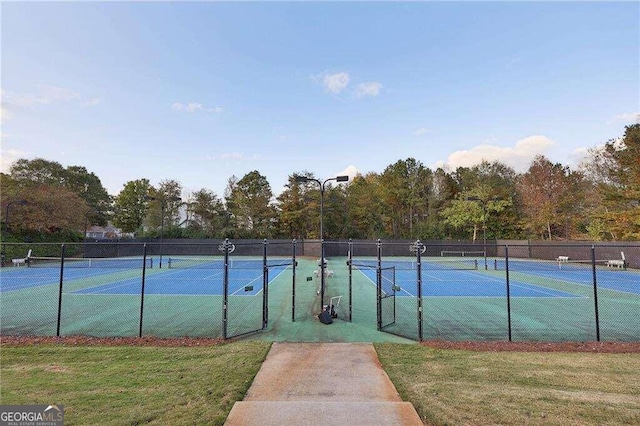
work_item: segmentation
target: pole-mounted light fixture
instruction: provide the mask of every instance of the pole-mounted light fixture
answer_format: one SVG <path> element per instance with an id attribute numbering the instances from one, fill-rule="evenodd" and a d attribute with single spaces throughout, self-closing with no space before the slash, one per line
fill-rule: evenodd
<path id="1" fill-rule="evenodd" d="M 342 182 L 346 182 L 350 179 L 348 175 L 342 175 L 326 179 L 321 182 L 320 180 L 306 176 L 295 175 L 295 183 L 301 183 L 314 182 L 319 185 L 321 194 L 320 215 L 320 231 L 321 249 L 320 270 L 320 278 L 321 282 L 320 289 L 321 310 L 324 310 L 325 276 L 325 260 L 324 237 L 323 215 L 325 186 L 327 182 L 331 181 Z"/>

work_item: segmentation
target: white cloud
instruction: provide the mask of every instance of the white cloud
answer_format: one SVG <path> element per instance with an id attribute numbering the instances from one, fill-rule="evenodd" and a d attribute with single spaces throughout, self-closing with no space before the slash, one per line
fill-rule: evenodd
<path id="1" fill-rule="evenodd" d="M 84 106 L 94 106 L 98 105 L 102 103 L 102 98 L 98 97 L 95 97 L 88 100 L 83 103 Z"/>
<path id="2" fill-rule="evenodd" d="M 349 83 L 350 78 L 348 73 L 343 72 L 332 74 L 325 74 L 322 79 L 322 83 L 326 90 L 331 93 L 335 94 L 339 94 L 346 88 Z"/>
<path id="3" fill-rule="evenodd" d="M 184 111 L 191 113 L 198 111 L 213 113 L 220 113 L 224 111 L 224 107 L 217 106 L 212 108 L 206 107 L 200 103 L 192 102 L 184 104 L 179 102 L 174 102 L 171 108 L 175 110 Z"/>
<path id="4" fill-rule="evenodd" d="M 355 95 L 357 98 L 366 97 L 377 97 L 379 94 L 383 86 L 380 82 L 366 82 L 365 83 L 361 83 L 357 86 Z"/>
<path id="5" fill-rule="evenodd" d="M 412 132 L 414 136 L 422 136 L 431 132 L 431 129 L 423 127 L 418 129 L 417 129 Z"/>
<path id="6" fill-rule="evenodd" d="M 0 106 L 0 121 L 6 121 L 11 119 L 12 117 L 12 115 L 10 111 L 4 107 L 2 106 Z"/>
<path id="7" fill-rule="evenodd" d="M 472 167 L 479 164 L 484 160 L 490 162 L 499 161 L 514 168 L 517 171 L 523 171 L 527 169 L 535 156 L 540 154 L 544 155 L 547 150 L 555 145 L 554 141 L 542 135 L 535 135 L 517 141 L 514 147 L 503 147 L 486 144 L 479 145 L 468 150 L 457 151 L 449 155 L 445 164 L 452 169 L 459 167 Z"/>
<path id="8" fill-rule="evenodd" d="M 349 181 L 354 180 L 352 179 L 360 173 L 355 165 L 350 165 L 343 170 L 335 174 L 335 176 L 343 176 L 345 175 L 349 176 Z"/>
<path id="9" fill-rule="evenodd" d="M 19 93 L 7 91 L 2 92 L 3 101 L 10 105 L 21 107 L 31 107 L 39 105 L 49 105 L 55 103 L 80 99 L 80 95 L 71 89 L 55 86 L 44 86 L 36 93 Z"/>
<path id="10" fill-rule="evenodd" d="M 0 171 L 4 173 L 9 173 L 10 168 L 13 163 L 17 160 L 21 158 L 26 158 L 30 156 L 28 152 L 18 150 L 14 149 L 10 149 L 8 150 L 2 150 L 0 158 Z M 3 135 L 4 140 L 5 135 Z"/>
<path id="11" fill-rule="evenodd" d="M 612 121 L 613 122 L 623 122 L 631 124 L 635 123 L 639 123 L 640 125 L 640 112 L 635 112 L 631 113 L 626 113 L 620 114 L 614 117 Z"/>
<path id="12" fill-rule="evenodd" d="M 587 148 L 581 147 L 583 148 L 577 148 L 570 154 L 570 158 L 573 164 L 575 164 L 579 165 L 590 157 L 589 153 L 589 149 Z"/>

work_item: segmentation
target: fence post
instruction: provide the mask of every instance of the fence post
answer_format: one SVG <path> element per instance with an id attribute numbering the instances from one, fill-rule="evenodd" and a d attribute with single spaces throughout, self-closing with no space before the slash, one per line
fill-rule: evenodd
<path id="1" fill-rule="evenodd" d="M 63 291 L 64 268 L 65 250 L 65 244 L 61 244 L 61 259 L 60 266 L 59 283 L 58 306 L 57 322 L 56 335 L 58 337 L 60 336 L 61 322 L 62 297 Z"/>
<path id="2" fill-rule="evenodd" d="M 600 331 L 599 316 L 598 297 L 597 284 L 596 261 L 595 247 L 593 244 L 591 248 L 592 260 L 592 266 L 593 286 L 594 298 L 595 318 L 596 334 L 596 338 L 599 343 L 600 339 Z"/>
<path id="3" fill-rule="evenodd" d="M 228 298 L 229 276 L 229 241 L 227 237 L 223 242 L 224 260 L 223 287 L 223 338 L 227 340 L 228 314 Z"/>
<path id="4" fill-rule="evenodd" d="M 505 259 L 506 281 L 507 307 L 508 329 L 508 339 L 510 343 L 512 340 L 512 324 L 511 320 L 510 287 L 509 261 L 508 246 L 505 246 Z"/>
<path id="5" fill-rule="evenodd" d="M 351 265 L 352 257 L 352 250 L 353 246 L 352 239 L 349 239 L 348 246 L 348 259 L 347 263 L 349 267 L 348 270 L 349 278 L 348 282 L 349 290 L 349 322 L 352 322 L 352 269 Z"/>
<path id="6" fill-rule="evenodd" d="M 263 324 L 262 329 L 266 329 L 268 325 L 268 272 L 269 274 L 267 263 L 267 241 L 266 237 L 263 241 Z"/>
<path id="7" fill-rule="evenodd" d="M 418 329 L 418 340 L 421 341 L 423 340 L 423 319 L 422 288 L 421 261 L 421 257 L 423 249 L 423 247 L 426 252 L 426 247 L 418 239 L 416 242 L 417 278 L 417 307 Z"/>
<path id="8" fill-rule="evenodd" d="M 297 264 L 296 257 L 296 239 L 293 239 L 292 244 L 292 263 L 293 267 L 292 290 L 292 322 L 295 322 L 295 307 L 296 285 L 296 268 Z"/>
<path id="9" fill-rule="evenodd" d="M 142 337 L 143 323 L 144 298 L 145 292 L 145 285 L 146 269 L 147 247 L 146 242 L 143 246 L 143 261 L 142 272 L 141 295 L 140 315 L 139 328 L 139 337 Z"/>
<path id="10" fill-rule="evenodd" d="M 377 241 L 377 257 L 376 280 L 376 288 L 377 310 L 377 330 L 381 332 L 382 326 L 382 316 L 381 305 L 382 291 L 381 260 L 381 255 L 382 248 L 380 238 Z"/>

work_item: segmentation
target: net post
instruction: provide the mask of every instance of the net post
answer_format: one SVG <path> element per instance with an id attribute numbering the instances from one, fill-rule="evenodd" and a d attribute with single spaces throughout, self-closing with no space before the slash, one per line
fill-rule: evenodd
<path id="1" fill-rule="evenodd" d="M 146 267 L 147 255 L 147 245 L 146 242 L 143 246 L 143 265 L 142 270 L 141 293 L 140 315 L 139 326 L 139 337 L 142 337 L 143 323 L 144 300 L 145 290 Z"/>
<path id="2" fill-rule="evenodd" d="M 60 266 L 59 283 L 58 306 L 57 319 L 56 336 L 60 338 L 61 323 L 61 319 L 62 299 L 63 291 L 64 269 L 65 250 L 66 250 L 65 244 L 61 244 L 61 257 Z"/>
<path id="3" fill-rule="evenodd" d="M 266 238 L 263 241 L 263 320 L 262 329 L 266 329 L 268 325 L 268 277 L 267 254 L 267 248 L 268 242 Z"/>
<path id="4" fill-rule="evenodd" d="M 377 305 L 376 309 L 377 313 L 377 330 L 381 332 L 382 326 L 382 313 L 381 309 L 382 287 L 381 259 L 382 251 L 382 244 L 380 239 L 378 239 L 376 244 L 377 252 L 376 280 L 377 281 L 376 286 L 377 287 L 376 292 Z"/>
<path id="5" fill-rule="evenodd" d="M 506 281 L 507 308 L 508 330 L 508 339 L 510 343 L 512 340 L 512 332 L 511 309 L 510 286 L 509 261 L 508 246 L 505 246 L 505 259 Z"/>
<path id="6" fill-rule="evenodd" d="M 595 245 L 591 245 L 592 267 L 593 286 L 594 298 L 595 320 L 596 334 L 596 338 L 599 343 L 600 341 L 600 330 L 599 315 L 598 298 L 597 283 L 596 262 Z"/>
<path id="7" fill-rule="evenodd" d="M 228 334 L 228 300 L 229 278 L 229 246 L 230 244 L 228 238 L 225 238 L 223 245 L 224 259 L 223 286 L 223 338 L 227 340 Z"/>
<path id="8" fill-rule="evenodd" d="M 296 257 L 296 241 L 295 237 L 292 241 L 292 263 L 293 267 L 292 280 L 292 309 L 291 313 L 292 317 L 292 322 L 295 322 L 295 309 L 296 287 L 296 268 L 297 264 Z"/>

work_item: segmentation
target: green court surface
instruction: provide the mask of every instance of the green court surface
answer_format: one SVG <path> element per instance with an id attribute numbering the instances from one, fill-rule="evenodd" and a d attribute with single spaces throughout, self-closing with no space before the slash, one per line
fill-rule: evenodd
<path id="1" fill-rule="evenodd" d="M 261 272 L 244 275 L 240 274 L 228 301 L 227 336 L 286 342 L 410 342 L 420 339 L 420 325 L 423 339 L 464 340 L 507 340 L 509 336 L 505 273 L 497 270 L 423 270 L 421 299 L 418 298 L 417 279 L 413 271 L 396 271 L 394 284 L 399 290 L 381 301 L 381 319 L 382 331 L 378 331 L 375 275 L 368 271 L 354 269 L 350 271 L 345 258 L 328 258 L 325 294 L 325 303 L 341 295 L 334 324 L 324 325 L 317 319 L 322 307 L 316 291 L 319 283 L 317 258 L 299 258 L 295 273 L 295 321 L 292 317 L 293 301 L 293 267 L 269 274 L 268 299 L 268 323 L 263 330 L 263 294 Z M 141 270 L 133 269 L 71 271 L 65 273 L 60 310 L 60 335 L 123 336 L 152 335 L 162 337 L 223 337 L 224 331 L 222 280 L 219 270 L 185 270 L 149 268 L 146 276 L 151 290 L 141 298 Z M 511 274 L 513 291 L 510 303 L 512 341 L 593 341 L 597 339 L 594 289 L 578 275 L 563 275 L 563 271 L 548 276 L 518 271 Z M 0 326 L 3 335 L 56 335 L 58 326 L 59 276 L 55 269 L 9 267 L 2 269 L 2 290 L 0 294 Z M 633 290 L 639 271 L 601 271 L 599 277 L 603 287 L 598 289 L 598 318 L 601 341 L 636 341 L 640 339 L 640 291 Z M 352 285 L 352 310 L 349 318 L 349 281 Z M 420 303 L 423 323 L 417 322 Z M 617 282 L 632 286 L 621 290 Z"/>

